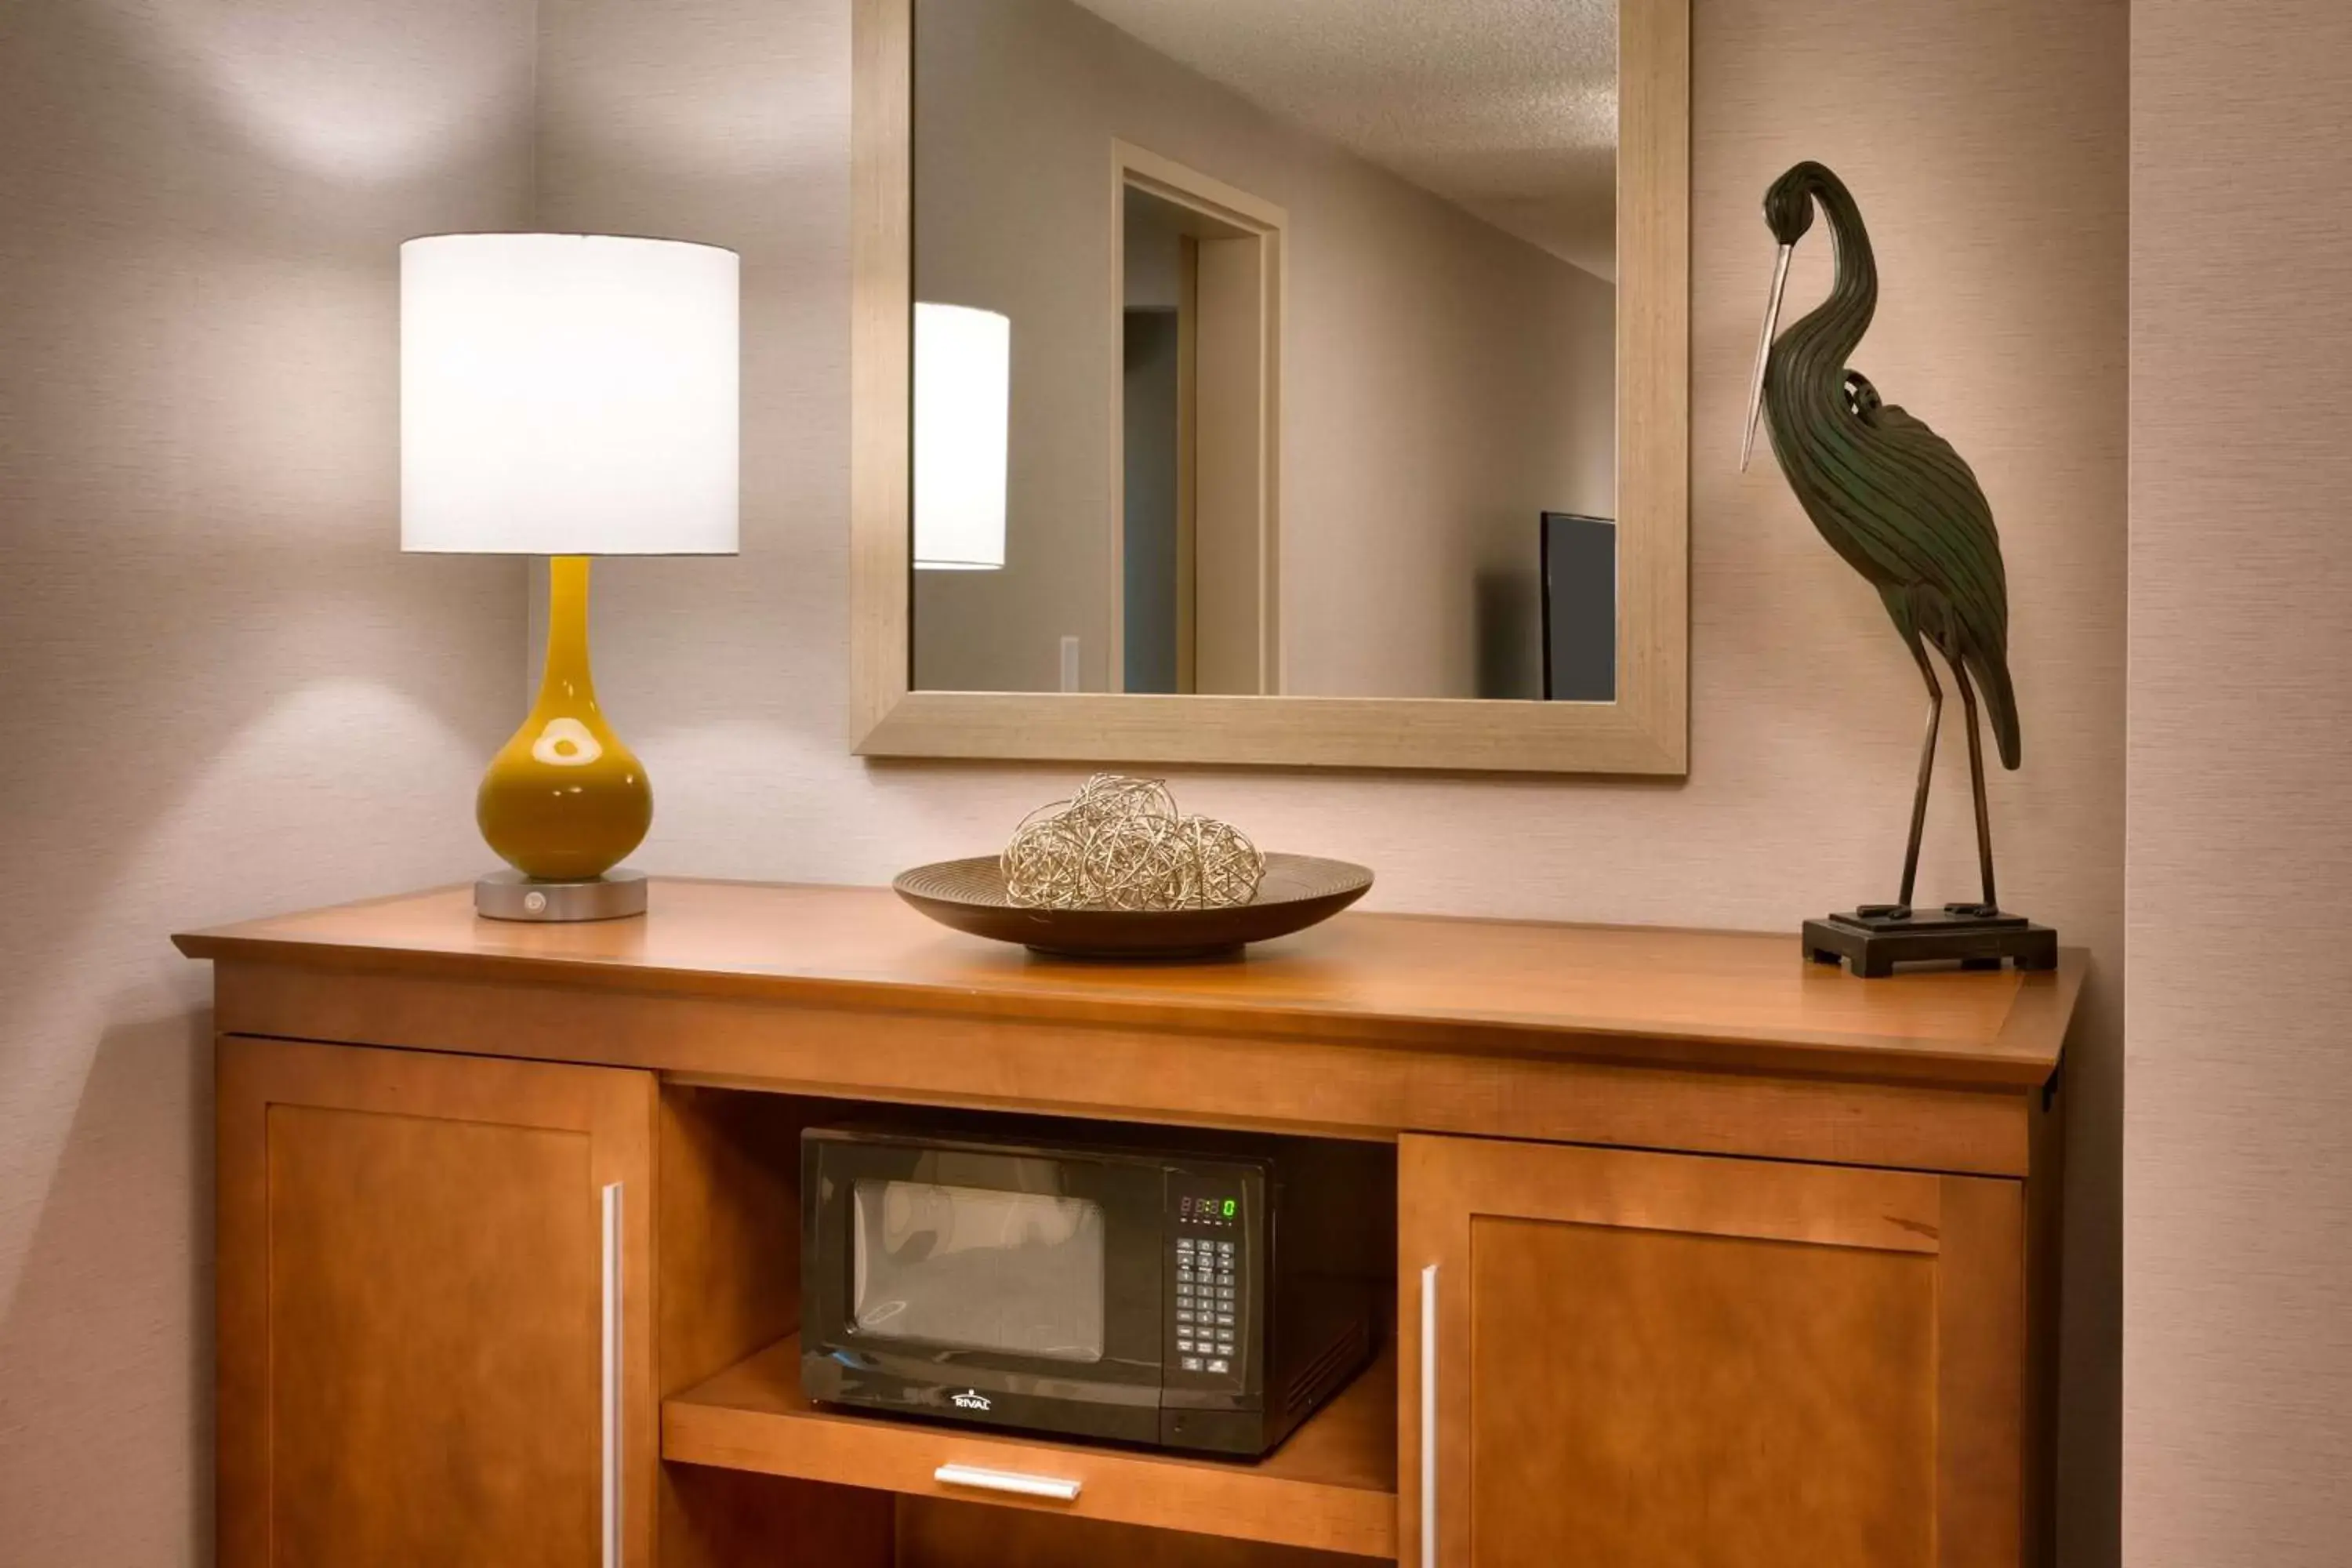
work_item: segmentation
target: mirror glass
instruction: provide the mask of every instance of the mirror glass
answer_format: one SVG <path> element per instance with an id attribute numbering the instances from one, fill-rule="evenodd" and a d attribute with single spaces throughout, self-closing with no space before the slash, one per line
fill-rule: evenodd
<path id="1" fill-rule="evenodd" d="M 1617 0 L 914 0 L 912 686 L 929 689 L 1612 700 L 1616 690 L 1615 205 L 1618 118 Z"/>

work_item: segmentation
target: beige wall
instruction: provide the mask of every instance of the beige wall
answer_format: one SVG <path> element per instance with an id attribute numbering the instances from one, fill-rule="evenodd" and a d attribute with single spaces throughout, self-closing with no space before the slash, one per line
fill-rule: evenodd
<path id="1" fill-rule="evenodd" d="M 2070 1568 L 2114 1561 L 2124 684 L 2126 10 L 2121 0 L 1990 0 L 1899 8 L 1860 0 L 1697 0 L 1695 83 L 1692 773 L 1686 784 L 1192 772 L 1176 779 L 1187 805 L 1241 820 L 1265 844 L 1371 863 L 1378 907 L 1788 930 L 1831 907 L 1893 892 L 1923 695 L 1874 595 L 1822 545 L 1770 467 L 1737 474 L 1738 428 L 1772 247 L 1757 212 L 1766 184 L 1798 157 L 1821 156 L 1853 183 L 1874 230 L 1886 295 L 1859 361 L 1889 395 L 1944 431 L 1976 465 L 2005 529 L 2027 766 L 1992 784 L 2006 899 L 2091 948 L 2098 963 L 2073 1061 L 2066 1521 Z M 663 803 L 644 862 L 665 870 L 873 882 L 911 863 L 994 847 L 1024 810 L 1070 787 L 1077 769 L 863 763 L 845 753 L 848 31 L 845 7 L 693 2 L 690 29 L 622 0 L 593 0 L 629 127 L 667 104 L 677 121 L 756 68 L 772 123 L 751 155 L 731 120 L 714 118 L 715 174 L 680 181 L 698 162 L 674 146 L 645 158 L 611 134 L 603 167 L 572 166 L 566 210 L 743 246 L 758 317 L 747 376 L 745 553 L 733 563 L 627 563 L 604 574 L 602 689 L 653 771 Z M 1948 754 L 1923 874 L 1931 896 L 1971 891 L 1964 758 Z M 1827 246 L 1811 245 L 1790 291 L 1799 309 L 1823 287 Z M 564 72 L 579 123 L 593 126 L 591 69 Z"/>
<path id="2" fill-rule="evenodd" d="M 468 807 L 478 768 L 516 717 L 523 631 L 519 566 L 396 555 L 395 242 L 423 229 L 512 225 L 528 208 L 529 4 L 415 0 L 397 8 L 322 0 L 263 8 L 169 0 L 16 0 L 0 21 L 0 821 L 9 828 L 0 900 L 0 1556 L 14 1568 L 79 1568 L 203 1561 L 209 1548 L 210 977 L 168 948 L 173 929 L 460 877 L 481 861 Z"/>
<path id="3" fill-rule="evenodd" d="M 1282 690 L 1318 695 L 1478 696 L 1479 586 L 1510 581 L 1523 607 L 1517 674 L 1528 695 L 1537 691 L 1537 516 L 1544 509 L 1613 513 L 1613 287 L 1326 142 L 1291 128 L 1065 0 L 918 0 L 917 297 L 1000 310 L 1013 321 L 1013 427 L 1006 569 L 917 574 L 917 685 L 1054 690 L 1062 635 L 1081 637 L 1085 689 L 1106 689 L 1113 592 L 1110 384 L 1118 363 L 1111 300 L 1111 143 L 1121 138 L 1277 205 L 1287 216 L 1280 458 Z"/>
<path id="4" fill-rule="evenodd" d="M 2289 0 L 2249 17 L 2192 0 L 2140 0 L 2133 17 L 2128 1116 L 2124 1488 L 2126 1561 L 2137 1568 L 2332 1568 L 2352 1557 L 2352 960 L 2342 910 L 2352 866 L 2352 265 L 2346 249 L 2352 189 L 2344 111 L 2352 99 L 2352 10 L 2336 0 Z"/>

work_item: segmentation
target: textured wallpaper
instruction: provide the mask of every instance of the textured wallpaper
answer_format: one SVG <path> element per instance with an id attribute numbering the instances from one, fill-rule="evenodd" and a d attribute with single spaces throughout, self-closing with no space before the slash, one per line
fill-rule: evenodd
<path id="1" fill-rule="evenodd" d="M 0 916 L 0 1559 L 14 1568 L 147 1568 L 209 1557 L 211 1068 L 206 973 L 168 947 L 172 930 L 462 877 L 484 858 L 470 825 L 470 794 L 485 757 L 516 720 L 524 620 L 519 565 L 396 554 L 395 243 L 420 229 L 515 224 L 528 209 L 530 5 L 475 0 L 231 7 L 175 0 L 18 0 L 0 16 L 0 821 L 8 832 Z"/>
<path id="2" fill-rule="evenodd" d="M 2343 429 L 2352 401 L 2352 12 L 2336 0 L 2294 0 L 2263 8 L 2259 26 L 2193 0 L 2142 0 L 2133 16 L 2128 1096 L 2124 1560 L 2137 1568 L 2336 1568 L 2352 1551 L 2352 962 L 2340 910 L 2352 868 L 2352 451 Z"/>

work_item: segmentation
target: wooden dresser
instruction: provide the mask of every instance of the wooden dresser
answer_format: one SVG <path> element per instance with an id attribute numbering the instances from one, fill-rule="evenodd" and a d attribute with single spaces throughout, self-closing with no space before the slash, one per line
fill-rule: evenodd
<path id="1" fill-rule="evenodd" d="M 2058 1173 L 2057 1071 L 2084 960 L 2045 974 L 1925 973 L 1868 982 L 1805 962 L 1793 937 L 1352 914 L 1230 963 L 1151 968 L 1048 960 L 940 931 L 878 889 L 661 881 L 648 919 L 570 928 L 482 922 L 461 889 L 262 921 L 177 939 L 217 969 L 219 1561 L 225 1565 L 910 1568 L 1339 1568 L 1370 1558 L 1416 1564 L 1788 1564 L 1791 1568 L 1987 1568 L 2044 1561 Z M 798 1131 L 812 1122 L 921 1105 L 1301 1132 L 1393 1150 L 1397 1283 L 1391 1352 L 1265 1461 L 1243 1464 L 898 1422 L 810 1406 L 798 1393 Z M 950 1464 L 1080 1482 L 1072 1501 L 973 1492 L 935 1479 Z"/>

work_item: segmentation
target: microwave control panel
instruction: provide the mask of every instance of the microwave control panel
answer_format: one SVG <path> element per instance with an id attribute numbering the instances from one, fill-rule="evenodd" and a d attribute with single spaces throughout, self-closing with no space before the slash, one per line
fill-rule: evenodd
<path id="1" fill-rule="evenodd" d="M 1171 1172 L 1169 1189 L 1170 1255 L 1163 1261 L 1171 1282 L 1169 1382 L 1185 1386 L 1239 1387 L 1244 1380 L 1249 1321 L 1247 1282 L 1255 1262 L 1248 1257 L 1251 1204 L 1240 1171 L 1228 1175 Z"/>

